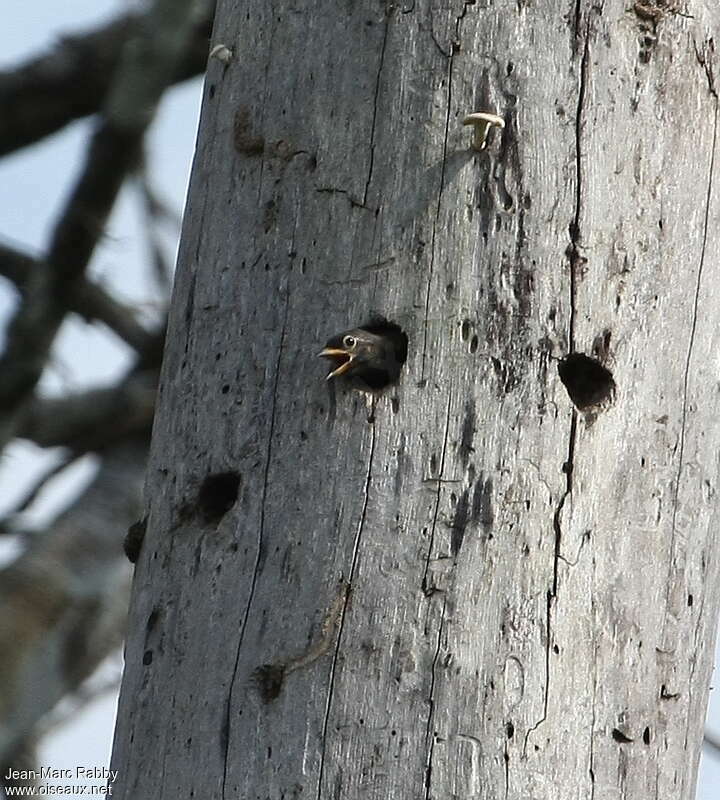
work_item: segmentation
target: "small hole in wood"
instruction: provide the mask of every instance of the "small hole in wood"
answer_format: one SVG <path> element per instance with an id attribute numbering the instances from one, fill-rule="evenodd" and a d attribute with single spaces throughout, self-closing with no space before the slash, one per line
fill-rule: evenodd
<path id="1" fill-rule="evenodd" d="M 612 399 L 615 392 L 615 383 L 611 372 L 598 361 L 582 353 L 571 353 L 559 362 L 558 368 L 559 376 L 566 389 L 571 400 L 579 410 L 584 410 L 601 404 Z"/>
<path id="2" fill-rule="evenodd" d="M 223 472 L 207 476 L 201 485 L 198 496 L 198 508 L 203 517 L 210 522 L 217 522 L 230 510 L 237 500 L 240 483 L 240 474 L 235 472 Z"/>

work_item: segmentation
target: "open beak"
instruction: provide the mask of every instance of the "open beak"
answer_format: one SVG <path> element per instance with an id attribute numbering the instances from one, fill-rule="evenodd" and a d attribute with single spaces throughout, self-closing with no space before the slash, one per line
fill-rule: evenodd
<path id="1" fill-rule="evenodd" d="M 354 356 L 342 349 L 325 347 L 317 356 L 328 358 L 335 360 L 344 359 L 339 365 L 326 376 L 326 380 L 343 375 L 349 369 L 353 362 Z"/>

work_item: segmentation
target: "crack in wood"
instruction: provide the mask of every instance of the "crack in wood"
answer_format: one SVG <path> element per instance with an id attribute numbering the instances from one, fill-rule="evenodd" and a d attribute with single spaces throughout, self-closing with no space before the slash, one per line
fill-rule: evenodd
<path id="1" fill-rule="evenodd" d="M 450 413 L 452 398 L 452 385 L 449 390 L 443 439 L 443 444 L 441 452 L 440 467 L 437 483 L 435 502 L 428 549 L 422 583 L 422 590 L 426 597 L 433 594 L 435 587 L 428 586 L 428 579 L 429 567 L 433 552 L 435 536 L 439 511 L 442 484 L 444 481 L 443 476 L 447 446 L 449 429 Z"/>
<path id="2" fill-rule="evenodd" d="M 701 250 L 697 273 L 694 295 L 691 326 L 684 371 L 683 380 L 681 421 L 678 450 L 678 464 L 673 495 L 673 506 L 671 526 L 670 555 L 666 585 L 665 620 L 663 627 L 663 642 L 668 629 L 668 618 L 671 614 L 671 591 L 676 581 L 672 578 L 673 569 L 677 573 L 684 572 L 685 553 L 678 560 L 677 545 L 677 517 L 681 478 L 684 461 L 684 452 L 686 435 L 690 371 L 698 319 L 699 299 L 706 258 L 710 208 L 712 197 L 718 127 L 718 97 L 713 95 L 715 108 L 708 178 L 706 193 Z"/>
<path id="3" fill-rule="evenodd" d="M 280 366 L 285 342 L 289 305 L 290 292 L 286 286 L 285 304 L 277 357 L 275 367 L 266 456 L 257 542 L 257 549 L 249 593 L 241 625 L 232 674 L 229 685 L 225 708 L 221 740 L 223 751 L 223 771 L 221 789 L 221 796 L 224 800 L 228 770 L 228 762 L 231 727 L 231 715 L 232 697 L 238 674 L 241 650 L 248 622 L 250 610 L 253 600 L 259 571 L 264 534 L 266 505 L 270 466 L 272 458 L 272 445 L 274 433 L 280 371 Z"/>
<path id="4" fill-rule="evenodd" d="M 580 70 L 580 79 L 578 91 L 578 101 L 575 120 L 575 143 L 576 177 L 575 210 L 573 219 L 570 225 L 570 244 L 567 251 L 570 264 L 570 303 L 568 335 L 568 352 L 575 352 L 575 327 L 577 292 L 577 275 L 578 267 L 582 265 L 585 259 L 580 255 L 580 221 L 583 205 L 583 197 L 584 185 L 583 180 L 582 145 L 583 120 L 585 107 L 589 62 L 590 20 L 588 19 L 585 30 L 585 38 Z"/>
<path id="5" fill-rule="evenodd" d="M 341 579 L 335 598 L 326 613 L 318 636 L 307 648 L 298 655 L 285 661 L 279 661 L 259 667 L 253 674 L 258 686 L 262 698 L 267 702 L 277 698 L 281 692 L 285 679 L 293 672 L 309 666 L 317 661 L 330 650 L 336 632 L 339 626 L 343 612 L 349 596 L 350 584 Z"/>
<path id="6" fill-rule="evenodd" d="M 553 561 L 553 576 L 552 585 L 546 596 L 546 630 L 545 653 L 545 673 L 543 707 L 542 717 L 526 731 L 523 748 L 523 757 L 527 757 L 527 747 L 530 736 L 535 731 L 546 721 L 548 714 L 550 682 L 550 659 L 552 635 L 552 613 L 557 598 L 559 577 L 558 573 L 561 557 L 562 532 L 561 519 L 564 506 L 573 489 L 572 481 L 577 429 L 577 411 L 573 409 L 572 414 L 568 445 L 568 455 L 563 467 L 566 477 L 566 487 L 553 515 L 554 544 Z"/>
<path id="7" fill-rule="evenodd" d="M 440 653 L 445 620 L 445 615 L 447 603 L 447 595 L 444 595 L 436 643 L 436 646 L 431 668 L 431 675 L 430 690 L 428 700 L 429 708 L 425 739 L 427 751 L 425 775 L 425 789 L 424 800 L 429 800 L 431 787 L 432 761 L 434 750 L 435 740 L 435 736 L 432 730 L 432 724 L 434 720 L 435 699 L 434 696 L 436 680 L 436 669 Z"/>
<path id="8" fill-rule="evenodd" d="M 445 181 L 448 141 L 452 99 L 453 70 L 456 51 L 460 52 L 461 30 L 461 25 L 470 7 L 474 6 L 476 0 L 465 0 L 461 14 L 455 20 L 455 41 L 458 47 L 452 47 L 448 60 L 448 82 L 445 127 L 443 143 L 439 187 L 435 215 L 432 226 L 431 245 L 431 252 L 425 301 L 423 325 L 423 340 L 419 386 L 423 386 L 426 382 L 425 371 L 428 335 L 429 312 L 432 284 L 434 274 L 436 233 Z"/>
<path id="9" fill-rule="evenodd" d="M 432 759 L 434 748 L 435 740 L 431 730 L 434 718 L 436 669 L 441 646 L 441 639 L 444 627 L 447 596 L 444 594 L 435 651 L 432 662 L 430 689 L 428 700 L 429 707 L 425 741 L 427 750 L 425 778 L 425 800 L 429 798 L 431 782 Z M 440 463 L 440 469 L 428 550 L 422 584 L 423 592 L 427 597 L 433 596 L 435 587 L 428 587 L 428 576 L 430 561 L 432 556 L 440 504 L 442 481 L 445 464 L 449 434 L 450 413 L 452 401 L 452 386 L 449 391 Z"/>
<path id="10" fill-rule="evenodd" d="M 370 156 L 368 173 L 365 185 L 361 207 L 367 207 L 367 201 L 369 189 L 372 178 L 374 166 L 375 142 L 376 127 L 381 77 L 384 66 L 390 22 L 390 18 L 386 17 L 378 69 L 375 86 L 373 105 L 373 111 L 370 141 Z"/>
<path id="11" fill-rule="evenodd" d="M 593 683 L 592 706 L 592 717 L 590 731 L 589 764 L 588 768 L 591 784 L 590 800 L 594 800 L 595 794 L 595 772 L 594 763 L 595 753 L 594 749 L 595 741 L 596 713 L 597 689 L 597 669 L 598 659 L 596 656 L 593 660 Z M 593 619 L 593 623 L 596 623 L 594 602 L 591 599 L 591 606 Z M 597 624 L 593 624 L 593 630 L 598 630 Z"/>
<path id="12" fill-rule="evenodd" d="M 369 491 L 372 480 L 372 473 L 376 439 L 376 429 L 374 423 L 371 427 L 370 451 L 363 493 L 363 503 L 354 542 L 350 568 L 338 621 L 337 626 L 338 631 L 330 671 L 329 684 L 322 730 L 320 760 L 318 772 L 318 778 L 316 800 L 321 800 L 326 753 L 327 735 L 332 704 L 337 666 L 344 628 L 345 620 L 352 589 L 352 584 L 358 561 L 360 545 L 366 519 L 369 496 Z M 375 399 L 372 403 L 374 413 Z"/>
<path id="13" fill-rule="evenodd" d="M 712 58 L 714 51 L 711 39 L 710 43 L 706 42 L 703 43 L 702 49 L 698 47 L 697 43 L 693 40 L 693 45 L 697 62 L 704 70 L 708 84 L 708 89 L 712 96 L 716 98 L 718 97 L 715 85 L 715 79 L 714 66 Z"/>
<path id="14" fill-rule="evenodd" d="M 504 796 L 505 800 L 508 800 L 509 794 L 509 769 L 510 755 L 507 740 L 504 744 L 504 763 L 505 779 Z"/>

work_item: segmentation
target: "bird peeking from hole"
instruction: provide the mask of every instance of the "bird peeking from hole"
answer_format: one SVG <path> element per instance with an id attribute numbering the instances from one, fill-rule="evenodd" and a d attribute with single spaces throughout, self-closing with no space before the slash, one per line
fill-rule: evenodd
<path id="1" fill-rule="evenodd" d="M 360 326 L 343 332 L 331 338 L 318 356 L 331 360 L 333 367 L 325 379 L 341 378 L 346 379 L 354 388 L 368 392 L 379 392 L 387 386 L 397 381 L 407 357 L 408 340 L 406 335 L 399 326 L 379 316 Z"/>

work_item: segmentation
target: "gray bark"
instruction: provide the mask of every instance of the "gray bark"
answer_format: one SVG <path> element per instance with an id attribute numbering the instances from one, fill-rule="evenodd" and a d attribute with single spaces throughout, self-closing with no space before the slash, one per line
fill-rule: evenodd
<path id="1" fill-rule="evenodd" d="M 712 40 L 720 34 L 714 2 L 700 0 L 687 9 L 665 3 L 457 2 L 260 4 L 228 0 L 220 3 L 213 40 L 231 47 L 236 59 L 208 67 L 199 141 L 182 241 L 147 489 L 148 530 L 136 571 L 113 764 L 121 772 L 112 797 L 314 798 L 690 798 L 693 794 L 718 611 L 717 416 L 718 289 L 717 106 Z M 327 384 L 316 353 L 331 335 L 361 322 L 374 310 L 403 325 L 411 342 L 401 383 L 368 408 L 361 394 Z M 558 375 L 556 357 L 583 351 L 613 371 L 614 400 L 576 411 Z M 507 121 L 483 153 L 473 151 L 461 118 L 475 110 L 495 111 Z"/>

